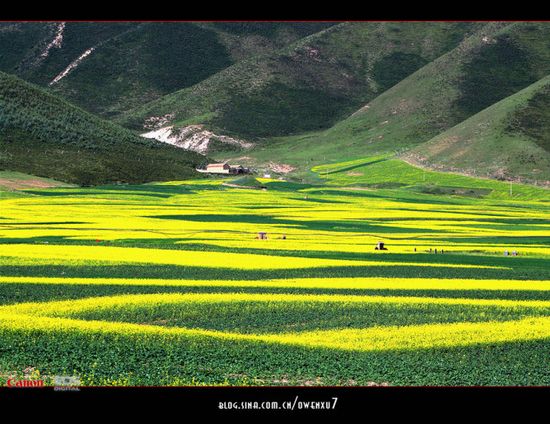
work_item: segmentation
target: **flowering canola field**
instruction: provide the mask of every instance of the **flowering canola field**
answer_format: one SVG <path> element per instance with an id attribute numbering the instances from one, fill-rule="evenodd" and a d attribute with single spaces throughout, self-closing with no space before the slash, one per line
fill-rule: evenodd
<path id="1" fill-rule="evenodd" d="M 48 375 L 75 375 L 86 385 L 387 385 L 550 385 L 550 197 L 545 190 L 518 187 L 515 196 L 508 197 L 506 184 L 473 180 L 473 195 L 441 193 L 414 189 L 418 175 L 408 175 L 408 186 L 372 187 L 351 183 L 344 172 L 364 165 L 360 162 L 322 168 L 325 183 L 313 186 L 265 179 L 266 191 L 223 186 L 218 179 L 143 185 L 35 190 L 0 198 L 0 381 L 28 367 Z M 388 251 L 373 250 L 377 242 L 384 242 Z M 258 232 L 267 232 L 267 240 L 257 239 Z"/>

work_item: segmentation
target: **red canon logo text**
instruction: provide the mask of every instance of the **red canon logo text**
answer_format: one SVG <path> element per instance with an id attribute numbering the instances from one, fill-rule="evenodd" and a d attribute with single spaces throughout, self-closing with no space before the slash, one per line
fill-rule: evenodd
<path id="1" fill-rule="evenodd" d="M 11 379 L 11 378 L 7 380 L 7 387 L 16 387 L 27 388 L 44 387 L 44 381 L 42 380 L 21 380 Z"/>

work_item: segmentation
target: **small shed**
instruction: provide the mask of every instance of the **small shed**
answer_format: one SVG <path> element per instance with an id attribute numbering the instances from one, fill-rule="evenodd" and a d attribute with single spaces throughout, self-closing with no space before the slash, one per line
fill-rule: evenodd
<path id="1" fill-rule="evenodd" d="M 265 232 L 258 232 L 257 238 L 260 239 L 267 239 L 267 233 Z"/>
<path id="2" fill-rule="evenodd" d="M 385 243 L 383 242 L 378 242 L 375 248 L 375 250 L 389 250 L 385 247 Z"/>
<path id="3" fill-rule="evenodd" d="M 200 168 L 196 168 L 196 171 L 203 173 L 218 174 L 230 174 L 231 170 L 231 166 L 226 163 L 211 163 L 213 164 L 208 164 L 205 169 Z"/>
<path id="4" fill-rule="evenodd" d="M 208 164 L 206 170 L 207 172 L 212 173 L 230 173 L 230 166 L 226 163 L 216 163 L 212 164 Z"/>
<path id="5" fill-rule="evenodd" d="M 241 165 L 230 165 L 230 166 L 229 170 L 231 174 L 246 174 L 250 173 L 250 170 L 249 169 L 244 167 Z"/>

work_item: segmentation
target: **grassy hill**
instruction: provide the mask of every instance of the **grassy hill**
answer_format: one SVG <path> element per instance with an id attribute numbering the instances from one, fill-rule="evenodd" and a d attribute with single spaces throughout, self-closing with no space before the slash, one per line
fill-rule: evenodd
<path id="1" fill-rule="evenodd" d="M 315 178 L 308 170 L 314 165 L 344 162 L 379 154 L 403 154 L 409 151 L 408 160 L 441 169 L 497 178 L 520 178 L 526 181 L 548 181 L 545 90 L 535 93 L 531 103 L 513 96 L 550 74 L 550 24 L 531 22 L 448 23 L 436 22 L 387 23 L 381 22 L 310 23 L 259 22 L 175 23 L 57 23 L 0 23 L 0 70 L 8 71 L 40 85 L 91 112 L 100 114 L 138 133 L 169 125 L 176 129 L 200 123 L 205 131 L 257 143 L 255 148 L 245 152 L 215 148 L 208 153 L 217 159 L 238 158 L 241 163 L 268 169 L 282 165 L 299 175 Z M 17 141 L 16 146 L 37 142 L 11 128 L 9 136 Z M 491 124 L 478 138 L 478 129 L 467 128 L 480 119 Z M 441 142 L 450 135 L 461 140 L 443 148 Z M 512 116 L 512 104 L 525 104 Z M 510 97 L 509 105 L 492 106 Z M 15 127 L 20 131 L 24 121 L 20 119 Z M 463 122 L 466 129 L 456 129 Z"/>
<path id="2" fill-rule="evenodd" d="M 215 130 L 250 139 L 285 135 L 326 128 L 348 115 L 424 65 L 457 46 L 465 36 L 484 24 L 464 23 L 342 23 L 312 34 L 269 54 L 252 56 L 220 71 L 199 83 L 132 110 L 122 116 L 119 122 L 136 130 L 142 130 L 147 118 L 172 115 L 171 123 L 177 127 L 197 123 L 206 123 Z"/>
<path id="3" fill-rule="evenodd" d="M 502 179 L 527 179 L 550 183 L 550 77 L 546 77 L 541 80 L 493 105 L 409 152 L 405 156 L 408 160 L 430 166 L 435 166 L 439 169 L 452 171 L 463 170 L 470 174 Z"/>
<path id="4" fill-rule="evenodd" d="M 44 86 L 51 86 L 52 90 L 90 111 L 109 116 L 149 101 L 176 90 L 193 85 L 238 61 L 250 56 L 273 51 L 302 37 L 331 25 L 327 23 L 266 23 L 211 23 L 69 22 L 45 23 L 0 23 L 0 70 L 17 75 L 28 81 Z M 89 54 L 56 83 L 50 83 L 89 49 L 94 49 Z"/>
<path id="5" fill-rule="evenodd" d="M 426 65 L 381 94 L 357 111 L 327 130 L 308 132 L 294 136 L 271 138 L 255 151 L 247 152 L 254 164 L 275 160 L 290 164 L 302 170 L 318 164 L 345 161 L 376 154 L 403 152 L 428 141 L 495 103 L 522 90 L 550 73 L 550 25 L 533 23 L 489 23 L 461 43 L 454 49 Z M 471 162 L 472 169 L 484 170 L 484 164 L 492 161 L 497 151 L 489 148 L 485 150 L 486 157 L 479 158 L 479 163 Z M 525 146 L 524 154 L 529 155 L 532 143 L 518 144 L 520 149 Z"/>
<path id="6" fill-rule="evenodd" d="M 7 22 L 0 22 L 0 71 L 9 72 L 14 72 L 22 64 L 28 61 L 31 61 L 33 56 L 40 57 L 41 52 L 38 50 L 38 46 L 42 44 L 52 33 L 54 29 L 52 24 L 40 22 L 29 22 L 25 23 Z"/>
<path id="7" fill-rule="evenodd" d="M 3 199 L 15 197 L 22 197 L 32 195 L 24 191 L 26 190 L 53 188 L 73 187 L 75 186 L 48 178 L 44 178 L 19 172 L 9 171 L 0 171 L 0 199 Z"/>
<path id="8" fill-rule="evenodd" d="M 193 168 L 205 160 L 204 156 L 140 137 L 117 125 L 101 119 L 74 106 L 62 99 L 13 76 L 0 72 L 0 170 L 17 171 L 68 182 L 86 185 L 110 182 L 141 182 L 159 180 L 179 179 L 197 175 Z"/>
<path id="9" fill-rule="evenodd" d="M 315 166 L 311 170 L 321 182 L 327 185 L 327 189 L 339 190 L 343 188 L 359 195 L 379 195 L 392 197 L 402 195 L 407 192 L 412 195 L 449 196 L 465 199 L 475 199 L 480 198 L 506 200 L 549 200 L 550 193 L 548 189 L 520 183 L 512 183 L 452 173 L 447 173 L 419 168 L 391 155 L 376 155 L 339 163 Z M 376 194 L 371 192 L 376 189 Z"/>

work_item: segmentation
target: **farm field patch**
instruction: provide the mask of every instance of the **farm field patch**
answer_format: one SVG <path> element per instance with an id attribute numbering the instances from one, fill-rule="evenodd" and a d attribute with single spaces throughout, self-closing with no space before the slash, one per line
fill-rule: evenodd
<path id="1" fill-rule="evenodd" d="M 442 185 L 475 189 L 474 195 L 411 189 L 422 178 L 437 180 L 435 175 L 414 174 L 406 165 L 395 169 L 401 173 L 400 186 L 370 187 L 364 185 L 393 162 L 366 160 L 317 168 L 325 182 L 322 186 L 263 179 L 267 191 L 222 186 L 222 180 L 185 181 L 131 186 L 32 188 L 0 199 L 0 381 L 14 372 L 32 367 L 45 375 L 77 375 L 85 385 L 370 385 L 550 385 L 550 196 L 543 189 L 518 187 L 515 195 L 507 198 L 501 183 L 445 175 Z M 382 241 L 388 250 L 373 249 Z M 267 239 L 256 238 L 261 231 L 267 233 Z M 346 175 L 353 170 L 362 177 Z"/>

